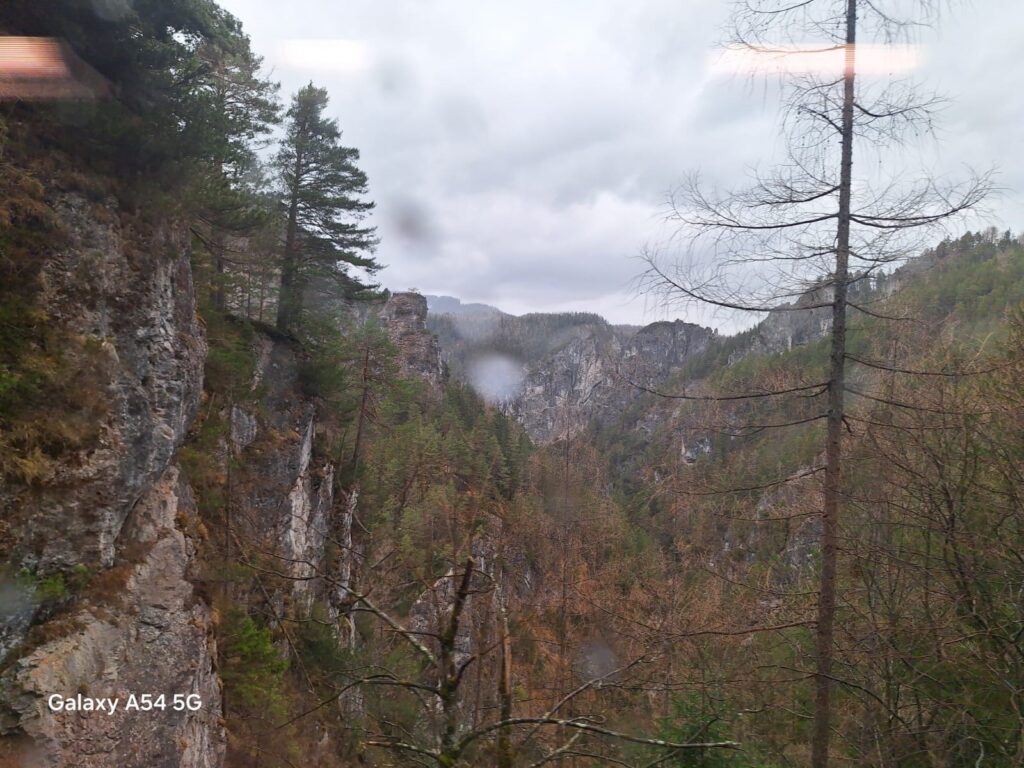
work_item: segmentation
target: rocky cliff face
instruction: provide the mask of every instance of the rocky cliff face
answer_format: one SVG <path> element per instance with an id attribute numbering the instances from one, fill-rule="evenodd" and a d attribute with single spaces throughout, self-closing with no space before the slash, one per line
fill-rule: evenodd
<path id="1" fill-rule="evenodd" d="M 534 439 L 546 442 L 573 434 L 593 423 L 616 417 L 641 391 L 640 387 L 653 387 L 663 381 L 689 358 L 703 351 L 714 332 L 694 325 L 677 321 L 652 324 L 629 336 L 612 328 L 586 327 L 546 357 L 528 364 L 523 389 L 510 403 L 510 408 Z"/>
<path id="2" fill-rule="evenodd" d="M 755 329 L 755 337 L 750 348 L 738 354 L 763 353 L 777 353 L 787 351 L 820 338 L 830 330 L 832 319 L 831 307 L 826 306 L 832 297 L 832 289 L 820 289 L 810 291 L 791 304 L 783 306 L 767 315 Z"/>
<path id="3" fill-rule="evenodd" d="M 14 764 L 37 766 L 211 766 L 219 764 L 224 743 L 210 611 L 192 589 L 195 548 L 189 521 L 196 520 L 192 497 L 171 462 L 195 415 L 200 396 L 206 344 L 195 310 L 186 226 L 175 222 L 148 224 L 123 219 L 114 203 L 96 204 L 76 195 L 64 195 L 52 203 L 66 238 L 60 250 L 46 256 L 41 304 L 60 333 L 88 339 L 100 351 L 95 370 L 83 371 L 83 380 L 98 381 L 106 407 L 97 446 L 61 460 L 50 479 L 40 487 L 6 487 L 0 494 L 7 525 L 3 556 L 9 573 L 36 574 L 5 583 L 6 600 L 0 643 L 6 656 L 0 691 L 0 754 Z M 128 693 L 198 695 L 200 708 L 143 712 L 124 709 Z M 121 699 L 121 709 L 113 715 L 86 716 L 50 710 L 48 696 Z M 45 576 L 54 594 L 41 600 L 39 582 Z"/>
<path id="4" fill-rule="evenodd" d="M 653 323 L 643 327 L 612 326 L 596 315 L 584 314 L 510 316 L 499 312 L 454 312 L 448 303 L 434 301 L 440 311 L 429 318 L 428 326 L 440 339 L 441 355 L 454 375 L 477 385 L 484 397 L 499 402 L 523 424 L 533 439 L 546 443 L 577 432 L 593 423 L 616 418 L 645 389 L 657 389 L 688 363 L 724 341 L 714 330 L 679 320 Z M 831 328 L 830 290 L 820 289 L 808 291 L 793 303 L 774 310 L 744 336 L 728 357 L 728 364 L 752 354 L 771 354 L 784 352 L 822 338 Z M 478 371 L 500 361 L 500 375 L 512 381 L 501 387 Z M 851 299 L 863 299 L 880 290 L 869 281 L 852 286 Z M 704 449 L 696 443 L 682 446 L 680 456 L 688 462 Z M 636 427 L 647 430 L 642 418 Z"/>
<path id="5" fill-rule="evenodd" d="M 9 527 L 6 573 L 38 574 L 29 578 L 9 576 L 0 586 L 0 650 L 7 656 L 0 680 L 0 760 L 28 766 L 164 766 L 210 768 L 222 765 L 227 755 L 210 590 L 223 589 L 208 559 L 273 557 L 272 568 L 281 577 L 259 580 L 259 594 L 233 594 L 231 598 L 281 616 L 308 611 L 315 599 L 331 608 L 344 600 L 353 565 L 347 551 L 330 557 L 328 541 L 351 539 L 352 504 L 335 504 L 333 462 L 317 451 L 318 411 L 302 384 L 303 351 L 294 341 L 267 330 L 253 330 L 242 357 L 252 358 L 251 382 L 229 393 L 202 390 L 207 348 L 202 326 L 197 320 L 186 229 L 169 223 L 140 233 L 118 222 L 116 211 L 71 197 L 58 203 L 69 243 L 47 263 L 43 305 L 66 333 L 95 337 L 105 363 L 97 375 L 107 407 L 98 448 L 59 462 L 54 479 L 38 488 L 4 488 L 1 501 L 20 522 Z M 420 296 L 399 294 L 380 310 L 405 372 L 440 387 L 442 371 L 435 338 L 423 329 L 427 306 Z M 51 711 L 49 696 L 118 699 L 121 705 L 112 715 Z M 147 711 L 125 708 L 130 694 L 166 695 L 166 709 Z M 214 476 L 223 500 L 198 510 L 199 487 Z M 42 578 L 59 585 L 59 596 L 39 597 Z M 215 442 L 198 445 L 205 424 L 217 424 Z M 224 514 L 229 516 L 227 535 L 212 542 L 208 522 L 224 533 Z M 195 708 L 173 709 L 174 694 L 184 696 Z"/>
<path id="6" fill-rule="evenodd" d="M 438 332 L 444 356 L 455 374 L 472 381 L 479 377 L 478 371 L 496 359 L 520 378 L 507 388 L 508 394 L 498 399 L 519 419 L 533 439 L 546 443 L 577 432 L 594 421 L 614 417 L 645 387 L 657 386 L 688 360 L 704 351 L 716 334 L 712 330 L 681 321 L 653 323 L 642 328 L 612 326 L 594 314 L 481 317 L 446 316 L 432 322 L 431 327 Z"/>
<path id="7" fill-rule="evenodd" d="M 314 446 L 318 428 L 317 407 L 303 392 L 299 378 L 301 350 L 289 339 L 258 333 L 253 341 L 256 364 L 248 395 L 223 409 L 223 418 L 230 421 L 229 435 L 219 452 L 226 473 L 229 454 L 232 465 L 230 486 L 226 502 L 230 507 L 232 532 L 241 538 L 280 558 L 275 568 L 292 578 L 287 589 L 270 589 L 277 612 L 283 615 L 289 602 L 307 608 L 313 599 L 324 595 L 327 587 L 319 575 L 326 573 L 325 541 L 330 534 L 335 466 L 332 461 L 315 453 Z"/>
<path id="8" fill-rule="evenodd" d="M 96 448 L 63 461 L 55 476 L 39 489 L 6 489 L 0 499 L 14 541 L 6 555 L 20 567 L 45 570 L 83 564 L 107 567 L 113 564 L 116 540 L 133 506 L 164 472 L 194 416 L 201 390 L 205 342 L 195 314 L 186 225 L 178 221 L 144 228 L 121 222 L 114 204 L 94 205 L 77 195 L 64 195 L 53 204 L 67 239 L 66 246 L 49 258 L 44 268 L 44 291 L 41 300 L 50 321 L 63 333 L 87 338 L 101 350 L 93 365 L 100 366 L 107 412 Z"/>
<path id="9" fill-rule="evenodd" d="M 73 614 L 60 619 L 67 633 L 41 645 L 17 661 L 4 680 L 11 694 L 2 723 L 5 732 L 20 737 L 7 744 L 9 756 L 22 760 L 21 765 L 102 768 L 112 765 L 211 768 L 220 764 L 226 746 L 221 717 L 220 688 L 214 665 L 215 654 L 210 609 L 195 595 L 191 582 L 195 548 L 179 526 L 197 516 L 190 489 L 180 481 L 178 469 L 172 465 L 136 504 L 116 544 L 118 565 L 106 573 Z M 112 714 L 56 712 L 49 706 L 52 695 L 71 700 L 80 694 L 92 698 L 116 699 L 118 704 Z M 166 708 L 150 711 L 129 708 L 131 695 L 166 696 Z M 176 710 L 174 695 L 179 694 L 180 709 Z"/>
<path id="10" fill-rule="evenodd" d="M 668 322 L 657 322 L 642 328 L 623 345 L 620 373 L 631 382 L 647 387 L 651 387 L 664 380 L 691 359 L 707 350 L 708 346 L 717 335 L 714 330 L 679 320 Z"/>
<path id="11" fill-rule="evenodd" d="M 205 599 L 211 589 L 222 589 L 204 568 L 204 556 L 250 562 L 269 556 L 276 576 L 257 579 L 253 594 L 232 594 L 241 604 L 254 604 L 279 617 L 308 612 L 314 600 L 336 611 L 353 574 L 351 546 L 333 554 L 329 542 L 349 542 L 356 498 L 334 499 L 334 462 L 317 450 L 320 414 L 302 384 L 303 351 L 293 340 L 256 328 L 247 342 L 253 364 L 251 381 L 239 391 L 205 393 L 198 417 L 206 345 L 195 312 L 185 233 L 159 230 L 142 239 L 103 221 L 103 213 L 73 201 L 66 212 L 72 243 L 49 265 L 45 300 L 70 331 L 101 337 L 110 363 L 103 371 L 110 416 L 98 451 L 70 458 L 59 469 L 60 483 L 9 495 L 9 505 L 40 504 L 41 511 L 6 554 L 14 567 L 64 574 L 62 584 L 78 580 L 70 595 L 36 606 L 29 586 L 19 603 L 18 614 L 4 624 L 7 659 L 0 698 L 0 756 L 37 766 L 173 766 L 205 768 L 222 765 L 226 752 L 212 612 Z M 425 329 L 426 301 L 416 294 L 395 294 L 379 312 L 394 346 L 403 372 L 439 390 L 444 374 L 435 337 Z M 186 475 L 173 461 L 191 428 L 198 431 L 210 420 L 224 426 L 213 445 L 186 444 L 189 470 L 215 476 L 224 498 L 202 514 Z M 47 702 L 54 696 L 117 699 L 122 703 L 112 716 L 53 712 Z M 167 695 L 167 710 L 143 712 L 124 708 L 130 694 Z M 196 710 L 170 708 L 173 694 L 198 697 Z M 222 527 L 228 514 L 227 541 L 211 541 L 206 522 Z M 204 584 L 202 597 L 193 584 Z"/>
<path id="12" fill-rule="evenodd" d="M 408 376 L 422 380 L 435 389 L 439 389 L 444 378 L 444 369 L 437 337 L 426 328 L 428 308 L 426 297 L 414 292 L 393 293 L 382 309 L 380 315 L 390 339 L 397 349 L 403 372 Z"/>

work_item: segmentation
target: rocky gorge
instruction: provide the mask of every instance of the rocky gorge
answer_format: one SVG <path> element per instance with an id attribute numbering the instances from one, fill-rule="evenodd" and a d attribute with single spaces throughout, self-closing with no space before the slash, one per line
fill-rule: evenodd
<path id="1" fill-rule="evenodd" d="M 352 606 L 377 586 L 379 566 L 397 555 L 430 563 L 430 576 L 404 586 L 405 624 L 379 608 L 364 609 L 400 636 L 429 638 L 414 646 L 421 655 L 467 666 L 509 637 L 498 616 L 527 616 L 536 639 L 568 661 L 552 662 L 547 650 L 524 661 L 542 682 L 556 669 L 563 687 L 585 674 L 602 675 L 628 653 L 584 609 L 566 609 L 572 563 L 580 582 L 614 586 L 624 580 L 622 565 L 605 566 L 576 522 L 574 508 L 600 511 L 593 547 L 631 539 L 630 524 L 616 508 L 604 451 L 617 480 L 658 485 L 676 468 L 729 460 L 730 441 L 696 426 L 701 414 L 651 392 L 698 388 L 706 378 L 812 349 L 830 325 L 812 292 L 733 338 L 682 320 L 618 327 L 590 314 L 508 316 L 497 311 L 435 312 L 418 292 L 397 293 L 352 312 L 342 345 L 366 328 L 380 330 L 344 353 L 342 390 L 357 396 L 340 422 L 325 389 L 311 385 L 310 352 L 298 339 L 246 318 L 201 311 L 190 236 L 181 220 L 137 217 L 110 200 L 63 193 L 51 201 L 63 238 L 44 258 L 38 301 L 53 329 L 68 340 L 77 400 L 91 427 L 80 447 L 51 455 L 36 478 L 7 482 L 2 489 L 3 622 L 0 626 L 0 764 L 38 767 L 119 765 L 206 768 L 241 765 L 273 738 L 230 717 L 247 706 L 245 680 L 281 677 L 281 658 L 300 660 L 293 672 L 309 691 L 318 690 L 303 654 L 358 658 L 369 635 Z M 678 532 L 702 541 L 701 561 L 733 580 L 759 567 L 766 592 L 791 588 L 813 569 L 818 520 L 811 517 L 769 537 L 751 525 L 719 525 L 663 507 L 655 497 L 642 508 L 651 537 L 684 560 L 694 556 Z M 754 523 L 817 503 L 807 465 L 792 468 L 787 488 L 760 493 Z M 445 404 L 471 423 L 492 425 L 443 453 L 440 442 L 455 432 L 453 413 L 442 414 L 433 433 L 397 384 L 414 381 L 423 403 Z M 121 701 L 143 694 L 166 697 L 161 707 L 92 714 L 54 710 L 52 698 Z M 300 735 L 308 760 L 337 765 L 344 732 L 310 720 Z M 388 440 L 363 465 L 353 431 L 385 418 Z M 439 559 L 463 529 L 472 531 L 463 548 L 473 574 L 460 598 L 458 565 Z M 366 694 L 345 688 L 331 709 L 342 722 L 366 716 Z M 860 301 L 892 296 L 905 276 L 898 274 L 857 295 Z M 749 609 L 769 617 L 782 610 L 780 599 L 761 597 Z M 469 693 L 447 700 L 446 717 L 465 717 Z M 515 483 L 528 473 L 539 494 L 517 497 Z M 491 478 L 485 494 L 473 488 L 466 466 Z M 492 401 L 490 410 L 457 389 L 467 384 Z M 534 459 L 510 423 L 519 423 L 538 450 Z M 486 456 L 521 458 L 493 468 L 476 466 Z M 506 674 L 491 669 L 475 678 L 477 698 L 489 677 Z M 383 413 L 384 393 L 394 389 L 394 416 Z M 445 523 L 424 527 L 421 521 L 440 512 Z M 329 628 L 328 635 L 308 635 L 308 623 Z M 370 502 L 362 501 L 363 483 L 376 488 Z M 173 706 L 176 694 L 202 706 Z M 556 464 L 542 451 L 560 445 Z M 651 547 L 641 561 L 662 563 Z M 664 445 L 657 464 L 641 463 Z M 389 532 L 375 541 L 369 526 Z"/>
<path id="2" fill-rule="evenodd" d="M 0 648 L 5 658 L 0 687 L 0 764 L 32 766 L 172 766 L 210 768 L 224 764 L 226 745 L 215 627 L 219 619 L 208 598 L 219 578 L 211 568 L 211 542 L 193 487 L 197 473 L 181 470 L 196 458 L 194 429 L 216 418 L 228 426 L 212 447 L 218 473 L 233 473 L 230 506 L 239 511 L 227 549 L 241 541 L 262 542 L 285 562 L 291 588 L 264 594 L 283 616 L 292 604 L 309 606 L 315 597 L 334 603 L 344 598 L 351 560 L 328 554 L 325 533 L 351 529 L 352 508 L 334 498 L 334 462 L 317 449 L 318 408 L 299 383 L 303 352 L 294 341 L 265 328 L 246 336 L 244 353 L 254 361 L 246 384 L 228 400 L 203 388 L 207 346 L 205 323 L 198 317 L 186 225 L 179 221 L 144 222 L 127 218 L 114 203 L 69 194 L 53 202 L 65 243 L 46 258 L 39 302 L 60 334 L 85 340 L 80 396 L 98 403 L 95 443 L 53 461 L 43 482 L 2 487 L 4 584 Z M 442 368 L 434 336 L 425 331 L 426 303 L 420 296 L 399 294 L 374 309 L 399 353 L 404 375 L 418 376 L 432 388 L 441 386 Z M 47 704 L 50 697 L 126 698 L 132 694 L 197 696 L 203 705 L 194 711 L 166 706 L 150 711 L 125 710 L 94 718 L 56 712 Z M 329 583 L 316 574 L 336 575 Z"/>

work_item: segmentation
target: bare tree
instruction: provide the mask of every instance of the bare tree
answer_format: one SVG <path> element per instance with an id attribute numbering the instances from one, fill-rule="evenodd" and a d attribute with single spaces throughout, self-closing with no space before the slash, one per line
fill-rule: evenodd
<path id="1" fill-rule="evenodd" d="M 667 249 L 650 249 L 645 255 L 647 267 L 640 285 L 670 301 L 697 302 L 724 310 L 761 313 L 772 311 L 829 313 L 831 325 L 828 377 L 819 394 L 826 400 L 816 418 L 825 420 L 820 575 L 815 641 L 816 683 L 811 765 L 818 768 L 828 765 L 837 564 L 837 534 L 841 508 L 842 434 L 847 421 L 847 320 L 850 309 L 869 316 L 876 314 L 858 290 L 887 267 L 906 258 L 947 222 L 978 207 L 992 188 L 990 174 L 974 175 L 959 183 L 947 183 L 925 174 L 915 178 L 902 169 L 882 174 L 868 157 L 873 154 L 891 168 L 903 143 L 930 130 L 940 100 L 895 77 L 866 77 L 862 71 L 866 58 L 897 42 L 909 42 L 914 31 L 935 19 L 940 0 L 909 0 L 905 4 L 876 0 L 736 0 L 732 21 L 732 38 L 725 54 L 790 73 L 782 79 L 784 160 L 769 173 L 755 172 L 748 188 L 723 193 L 710 189 L 693 175 L 671 196 L 669 219 L 678 226 L 676 258 L 666 258 Z M 740 395 L 750 399 L 785 396 L 793 391 L 765 391 Z M 830 72 L 829 57 L 841 57 L 841 63 Z M 815 387 L 799 387 L 807 396 Z"/>
<path id="2" fill-rule="evenodd" d="M 385 731 L 370 734 L 364 743 L 367 747 L 387 750 L 410 758 L 416 764 L 451 767 L 476 763 L 480 755 L 473 750 L 482 742 L 492 744 L 498 764 L 509 768 L 516 764 L 539 766 L 567 757 L 588 756 L 609 764 L 630 765 L 624 761 L 581 752 L 583 736 L 621 742 L 661 751 L 664 757 L 649 765 L 659 764 L 676 752 L 739 748 L 737 742 L 713 740 L 678 742 L 630 734 L 607 727 L 601 717 L 585 714 L 561 714 L 583 694 L 612 684 L 623 674 L 646 661 L 642 657 L 574 687 L 540 715 L 516 716 L 513 710 L 513 647 L 506 610 L 499 599 L 497 642 L 491 647 L 467 649 L 462 648 L 469 601 L 482 596 L 492 597 L 496 587 L 471 556 L 461 568 L 454 568 L 434 585 L 432 596 L 438 603 L 440 625 L 430 629 L 414 629 L 378 605 L 371 595 L 351 593 L 351 611 L 375 616 L 382 628 L 410 650 L 420 672 L 414 675 L 379 666 L 335 689 L 327 699 L 277 727 L 284 728 L 336 701 L 350 690 L 380 685 L 409 692 L 418 704 L 424 723 L 432 724 L 428 734 L 415 734 L 412 729 L 400 728 L 401 735 Z M 500 656 L 496 690 L 500 704 L 498 719 L 477 723 L 464 712 L 467 670 L 495 651 Z M 565 734 L 562 743 L 544 749 L 533 745 L 546 730 Z M 538 748 L 543 749 L 540 757 L 535 759 Z"/>

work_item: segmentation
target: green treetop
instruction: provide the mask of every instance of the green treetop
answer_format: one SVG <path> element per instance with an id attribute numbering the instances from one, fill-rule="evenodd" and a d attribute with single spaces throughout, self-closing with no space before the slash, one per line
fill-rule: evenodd
<path id="1" fill-rule="evenodd" d="M 349 273 L 352 266 L 371 274 L 381 267 L 372 255 L 377 243 L 375 229 L 361 224 L 374 205 L 362 197 L 367 194 L 367 177 L 357 166 L 358 150 L 340 144 L 341 133 L 336 120 L 323 116 L 329 98 L 325 89 L 317 88 L 310 83 L 297 92 L 287 113 L 287 132 L 276 157 L 287 215 L 281 265 L 281 283 L 277 319 L 278 329 L 290 331 L 301 314 L 310 290 L 331 296 L 351 296 L 372 287 Z"/>

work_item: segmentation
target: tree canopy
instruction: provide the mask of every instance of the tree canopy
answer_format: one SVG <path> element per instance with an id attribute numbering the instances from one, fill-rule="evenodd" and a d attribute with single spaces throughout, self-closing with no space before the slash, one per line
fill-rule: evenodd
<path id="1" fill-rule="evenodd" d="M 327 91 L 310 83 L 295 94 L 287 114 L 287 131 L 275 160 L 279 175 L 287 217 L 283 248 L 281 291 L 278 307 L 277 326 L 286 331 L 301 312 L 311 289 L 335 290 L 348 297 L 372 287 L 351 273 L 352 266 L 371 274 L 381 267 L 371 255 L 377 243 L 374 229 L 361 223 L 375 205 L 362 199 L 368 191 L 366 174 L 358 168 L 359 151 L 341 144 L 341 131 L 336 120 L 325 116 L 328 99 Z"/>

